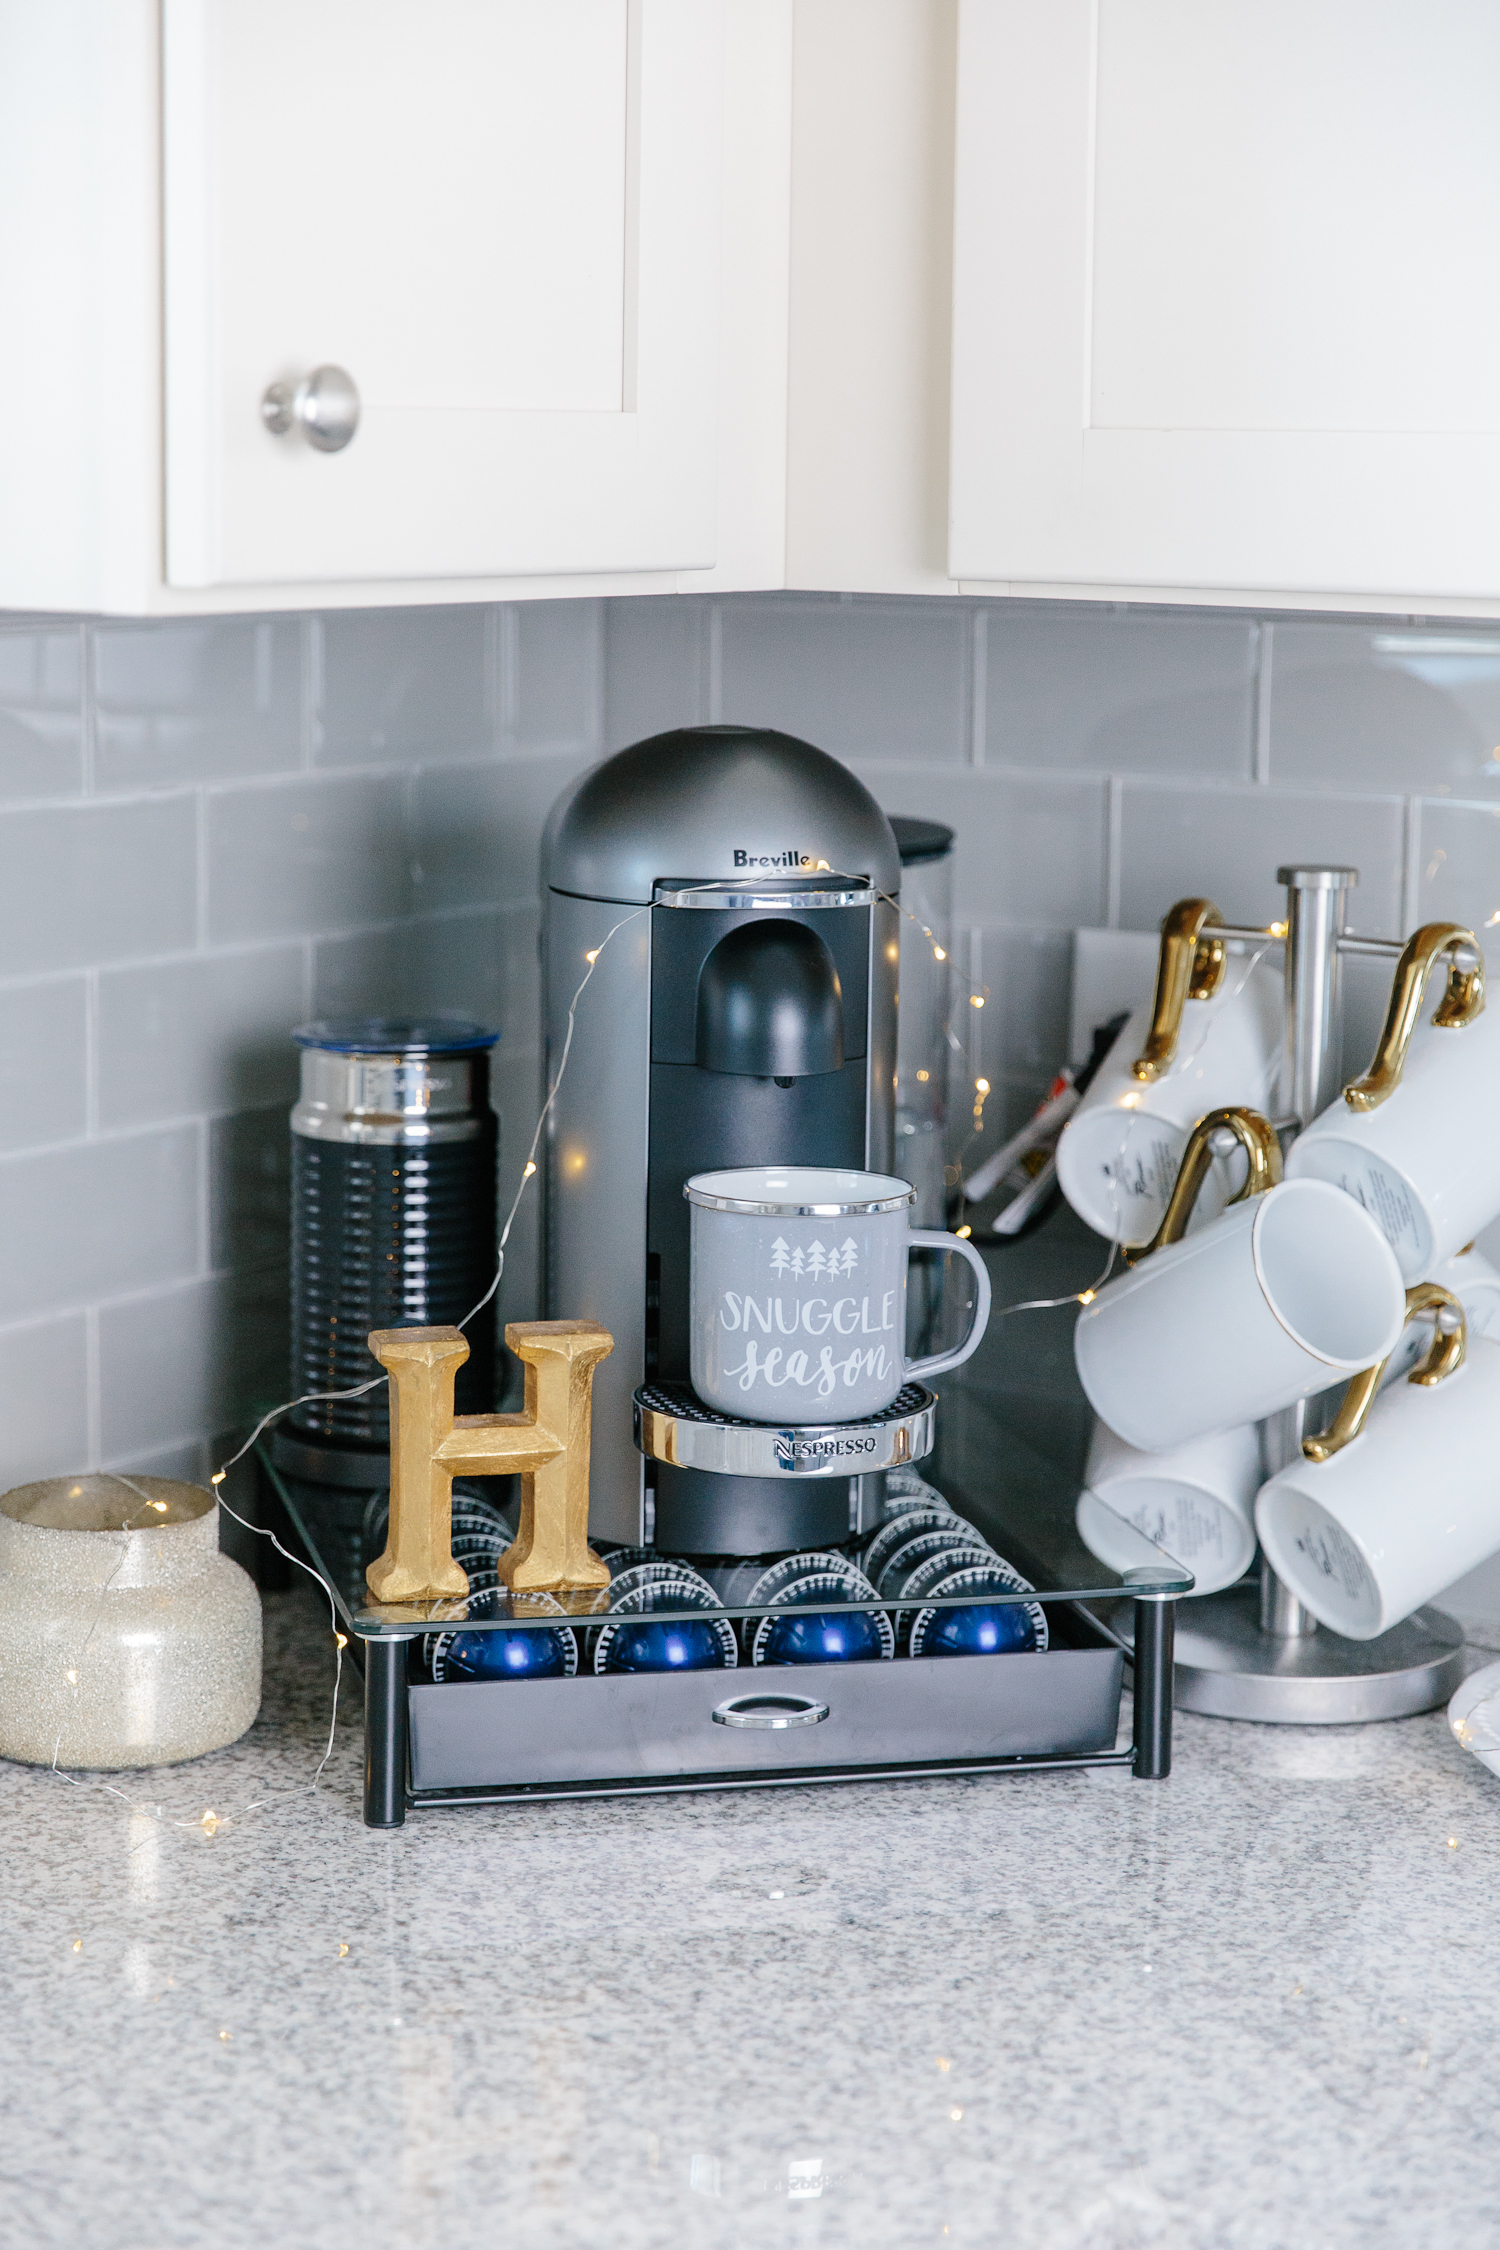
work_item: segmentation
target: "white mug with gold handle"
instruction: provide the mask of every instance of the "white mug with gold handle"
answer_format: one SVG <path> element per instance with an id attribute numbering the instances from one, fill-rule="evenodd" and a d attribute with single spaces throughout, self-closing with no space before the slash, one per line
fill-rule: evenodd
<path id="1" fill-rule="evenodd" d="M 1287 1159 L 1286 1178 L 1328 1180 L 1358 1201 L 1382 1227 L 1408 1282 L 1430 1274 L 1500 1214 L 1500 1016 L 1485 1010 L 1483 959 L 1472 932 L 1457 925 L 1433 923 L 1418 930 L 1407 944 L 1397 970 L 1387 1017 L 1370 1069 L 1300 1134 Z M 1428 1022 L 1421 1022 L 1424 991 L 1431 971 L 1446 959 L 1448 974 L 1442 999 Z M 1459 958 L 1479 964 L 1460 968 Z"/>
<path id="2" fill-rule="evenodd" d="M 1465 1339 L 1458 1299 L 1432 1283 L 1413 1289 L 1414 1313 L 1442 1303 L 1460 1313 L 1460 1326 L 1446 1337 L 1439 1331 L 1420 1367 L 1381 1393 L 1378 1366 L 1354 1385 L 1329 1436 L 1305 1441 L 1304 1455 L 1266 1482 L 1256 1501 L 1259 1539 L 1277 1574 L 1321 1623 L 1349 1639 L 1375 1639 L 1500 1548 L 1500 1344 L 1487 1338 Z"/>
<path id="3" fill-rule="evenodd" d="M 1057 1146 L 1057 1178 L 1071 1207 L 1099 1234 L 1133 1247 L 1151 1239 L 1160 1223 L 1193 1126 L 1207 1112 L 1226 1106 L 1272 1107 L 1281 1063 L 1284 1014 L 1283 980 L 1279 968 L 1230 962 L 1214 931 L 1223 919 L 1209 900 L 1180 900 L 1163 920 L 1155 993 L 1132 1014 L 1064 1129 Z M 1233 1159 L 1214 1165 L 1193 1216 L 1194 1228 L 1215 1217 L 1234 1192 Z"/>
<path id="4" fill-rule="evenodd" d="M 1080 1312 L 1073 1337 L 1077 1370 L 1095 1414 L 1129 1443 L 1147 1452 L 1163 1452 L 1215 1431 L 1262 1419 L 1386 1358 L 1397 1342 L 1405 1320 L 1405 1292 L 1394 1254 L 1378 1226 L 1349 1195 L 1316 1179 L 1281 1181 L 1279 1143 L 1267 1120 L 1248 1110 L 1223 1110 L 1202 1119 L 1193 1132 L 1162 1226 L 1132 1271 L 1105 1286 Z M 1250 1173 L 1241 1196 L 1204 1229 L 1183 1239 L 1188 1215 L 1212 1159 L 1212 1144 L 1226 1127 L 1245 1148 Z"/>

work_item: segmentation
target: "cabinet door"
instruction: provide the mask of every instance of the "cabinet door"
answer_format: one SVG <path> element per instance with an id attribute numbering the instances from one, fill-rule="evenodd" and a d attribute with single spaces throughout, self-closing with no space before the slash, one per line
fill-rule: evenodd
<path id="1" fill-rule="evenodd" d="M 678 569 L 713 565 L 722 58 L 721 0 L 164 0 L 164 72 L 167 569 L 172 585 Z M 347 370 L 361 395 L 358 431 L 344 450 L 326 454 L 264 428 L 259 405 L 268 385 L 329 363 Z"/>
<path id="2" fill-rule="evenodd" d="M 1500 8 L 1486 0 L 960 0 L 950 566 L 956 578 L 1354 594 L 1500 595 L 1500 291 L 1492 285 L 1500 212 Z"/>

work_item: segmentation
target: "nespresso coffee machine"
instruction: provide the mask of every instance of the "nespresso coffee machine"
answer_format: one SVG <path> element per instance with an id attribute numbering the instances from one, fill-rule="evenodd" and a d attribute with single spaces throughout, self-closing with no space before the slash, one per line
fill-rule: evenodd
<path id="1" fill-rule="evenodd" d="M 780 732 L 722 725 L 667 733 L 624 750 L 593 770 L 554 809 L 543 848 L 548 1084 L 557 1080 L 577 985 L 597 953 L 594 975 L 575 1013 L 566 1070 L 549 1120 L 546 1227 L 548 1316 L 598 1319 L 616 1339 L 595 1380 L 591 1525 L 598 1535 L 690 1554 L 747 1555 L 829 1543 L 879 1520 L 886 1469 L 931 1449 L 933 1394 L 914 1384 L 842 1449 L 835 1429 L 809 1433 L 729 1420 L 698 1404 L 689 1387 L 689 1176 L 702 1171 L 773 1163 L 893 1170 L 900 857 L 888 820 L 863 785 L 831 756 Z"/>

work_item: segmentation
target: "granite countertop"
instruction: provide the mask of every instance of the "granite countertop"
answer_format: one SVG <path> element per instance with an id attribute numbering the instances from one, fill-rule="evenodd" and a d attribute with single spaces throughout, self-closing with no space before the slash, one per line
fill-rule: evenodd
<path id="1" fill-rule="evenodd" d="M 1500 1784 L 1450 1739 L 1441 1714 L 1361 1730 L 1265 1729 L 1181 1716 L 1172 1779 L 1147 1785 L 1118 1770 L 417 1814 L 391 1834 L 361 1826 L 358 1683 L 349 1672 L 336 1746 L 315 1795 L 306 1788 L 327 1731 L 332 1645 L 311 1591 L 268 1598 L 268 1701 L 249 1737 L 218 1757 L 105 1787 L 2 1765 L 5 2242 L 116 2250 L 334 2242 L 472 2247 L 969 2244 L 1041 2250 L 1479 2243 L 1500 2230 L 1500 2158 L 1488 2096 L 1500 1978 L 1490 1947 L 1500 1863 Z"/>

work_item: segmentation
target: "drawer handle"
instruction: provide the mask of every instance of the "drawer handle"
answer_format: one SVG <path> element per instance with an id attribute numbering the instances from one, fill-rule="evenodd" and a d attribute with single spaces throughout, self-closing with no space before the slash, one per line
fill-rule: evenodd
<path id="1" fill-rule="evenodd" d="M 712 1711 L 714 1723 L 732 1727 L 780 1730 L 819 1723 L 829 1716 L 829 1705 L 803 1695 L 755 1693 L 728 1699 Z"/>

